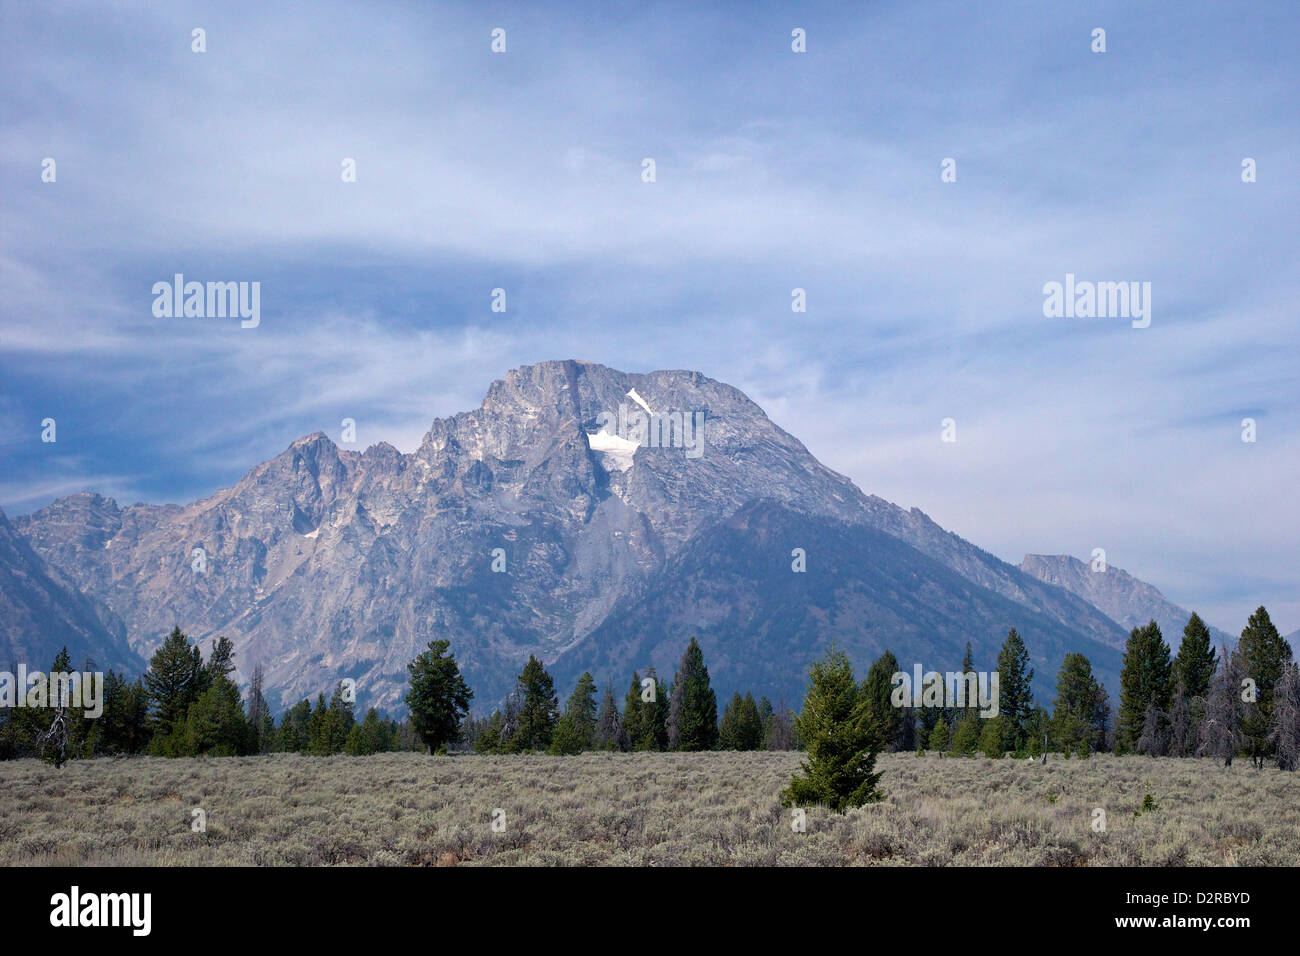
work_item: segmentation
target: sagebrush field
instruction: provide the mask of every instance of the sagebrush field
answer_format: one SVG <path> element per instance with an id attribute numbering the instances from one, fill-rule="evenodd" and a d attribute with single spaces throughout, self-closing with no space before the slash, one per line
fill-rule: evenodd
<path id="1" fill-rule="evenodd" d="M 0 764 L 0 863 L 7 865 L 691 865 L 1295 865 L 1300 863 L 1300 774 L 1254 769 L 1244 760 L 1227 769 L 1209 760 L 1099 756 L 1086 760 L 1050 758 L 1045 767 L 1020 761 L 881 755 L 885 801 L 840 815 L 807 807 L 807 832 L 795 833 L 777 795 L 801 760 L 797 752 L 588 754 L 576 757 L 387 754 L 366 757 L 278 755 L 213 759 L 103 759 L 75 761 L 58 770 L 30 759 Z M 194 807 L 206 813 L 206 833 L 191 832 Z M 1094 832 L 1092 822 L 1098 806 L 1106 811 L 1106 832 Z M 505 810 L 505 832 L 490 829 L 494 808 Z M 1156 808 L 1135 816 L 1149 793 Z"/>

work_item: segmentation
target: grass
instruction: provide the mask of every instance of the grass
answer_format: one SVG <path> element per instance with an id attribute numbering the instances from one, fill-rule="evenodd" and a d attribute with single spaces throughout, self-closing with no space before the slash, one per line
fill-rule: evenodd
<path id="1" fill-rule="evenodd" d="M 803 755 L 761 752 L 696 754 L 590 754 L 574 757 L 468 755 L 436 758 L 415 754 L 317 758 L 295 755 L 210 759 L 105 759 L 72 762 L 60 770 L 29 760 L 0 763 L 0 865 L 830 865 L 1300 865 L 1300 774 L 1251 769 L 1241 761 L 1227 769 L 1207 760 L 1101 756 L 1031 765 L 1020 761 L 882 755 L 884 801 L 840 816 L 818 807 L 807 808 L 806 833 L 795 833 L 777 798 Z M 206 832 L 191 832 L 192 809 L 206 812 Z M 1106 832 L 1093 832 L 1094 808 L 1106 810 Z M 492 832 L 492 815 L 497 807 L 505 811 L 505 831 Z"/>

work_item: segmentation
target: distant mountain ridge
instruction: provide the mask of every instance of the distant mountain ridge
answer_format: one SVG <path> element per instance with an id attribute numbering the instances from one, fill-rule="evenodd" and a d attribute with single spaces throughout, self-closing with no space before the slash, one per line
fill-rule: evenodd
<path id="1" fill-rule="evenodd" d="M 1048 555 L 1028 554 L 1019 566 L 1022 571 L 1042 581 L 1065 589 L 1087 601 L 1127 630 L 1147 624 L 1151 620 L 1157 621 L 1165 640 L 1176 654 L 1180 645 L 1184 628 L 1192 612 L 1171 602 L 1155 587 L 1112 565 L 1107 565 L 1105 571 L 1093 571 L 1091 565 L 1068 555 Z M 1237 640 L 1234 636 L 1206 622 L 1215 646 L 1233 646 Z"/>
<path id="2" fill-rule="evenodd" d="M 495 706 L 530 653 L 567 675 L 609 664 L 601 679 L 624 681 L 652 664 L 667 678 L 691 626 L 708 626 L 705 654 L 720 689 L 761 678 L 778 694 L 802 687 L 808 662 L 836 635 L 864 657 L 887 645 L 902 660 L 940 669 L 957 667 L 966 638 L 973 642 L 978 666 L 989 670 L 1006 628 L 1016 626 L 1044 665 L 1039 681 L 1054 681 L 1057 654 L 1079 649 L 1093 658 L 1111 690 L 1125 630 L 1079 595 L 1026 573 L 938 526 L 919 510 L 898 508 L 827 468 L 737 389 L 692 371 L 625 372 L 571 359 L 523 366 L 491 385 L 480 408 L 434 421 L 418 449 L 407 455 L 382 442 L 363 451 L 342 449 L 320 432 L 298 440 L 230 487 L 185 506 L 128 505 L 90 493 L 67 496 L 13 523 L 34 554 L 89 600 L 121 655 L 147 657 L 174 624 L 201 641 L 224 635 L 234 640 L 241 677 L 260 664 L 275 706 L 326 691 L 343 676 L 356 679 L 362 706 L 400 707 L 408 662 L 433 638 L 448 637 L 483 710 Z M 704 448 L 694 457 L 681 447 L 651 447 L 608 432 L 623 410 L 704 415 Z M 790 571 L 792 547 L 807 549 L 807 573 Z M 714 579 L 724 568 L 734 586 L 721 590 Z M 195 571 L 194 548 L 203 549 L 203 571 Z"/>

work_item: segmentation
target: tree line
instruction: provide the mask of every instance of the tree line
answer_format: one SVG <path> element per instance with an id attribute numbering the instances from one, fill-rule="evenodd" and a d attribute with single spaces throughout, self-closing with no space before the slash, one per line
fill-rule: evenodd
<path id="1" fill-rule="evenodd" d="M 612 686 L 606 685 L 598 703 L 596 682 L 589 672 L 584 672 L 561 709 L 553 680 L 540 661 L 531 655 L 502 707 L 485 719 L 466 719 L 462 740 L 477 753 L 543 752 L 560 755 L 597 751 L 793 750 L 799 746 L 793 715 L 782 701 L 774 706 L 766 696 L 755 702 L 752 692 L 734 694 L 719 720 L 716 696 L 699 642 L 692 636 L 671 684 L 665 684 L 650 667 L 644 677 L 634 671 L 621 708 Z"/>
<path id="2" fill-rule="evenodd" d="M 104 676 L 102 715 L 90 719 L 79 709 L 9 708 L 0 714 L 0 759 L 33 756 L 59 763 L 66 759 L 113 755 L 192 756 L 240 756 L 274 752 L 363 755 L 383 751 L 423 749 L 409 721 L 399 722 L 381 716 L 373 707 L 358 722 L 340 683 L 328 700 L 322 692 L 314 706 L 306 699 L 285 711 L 278 725 L 262 692 L 262 669 L 255 670 L 245 699 L 229 675 L 235 670 L 233 644 L 225 637 L 217 639 L 207 660 L 180 629 L 175 627 L 152 657 L 147 671 L 133 682 L 111 670 Z M 65 647 L 55 659 L 49 674 L 71 672 L 72 665 Z M 53 739 L 51 726 L 59 722 L 61 739 Z M 89 661 L 82 670 L 94 671 L 94 663 Z"/>
<path id="3" fill-rule="evenodd" d="M 1184 757 L 1205 756 L 1220 759 L 1228 766 L 1236 756 L 1247 755 L 1258 768 L 1272 758 L 1281 769 L 1295 770 L 1300 763 L 1300 675 L 1290 647 L 1261 606 L 1251 615 L 1234 648 L 1215 650 L 1207 624 L 1195 613 L 1190 616 L 1175 656 L 1155 620 L 1131 630 L 1124 652 L 1117 711 L 1084 654 L 1068 653 L 1058 673 L 1052 711 L 1035 704 L 1031 687 L 1034 675 L 1023 639 L 1012 628 L 995 661 L 1000 683 L 999 716 L 982 719 L 977 706 L 904 708 L 890 706 L 891 678 L 900 666 L 888 650 L 872 666 L 864 683 L 871 717 L 885 750 L 930 750 L 959 755 L 1036 757 L 1048 750 L 1082 758 L 1096 752 Z M 968 642 L 961 673 L 975 673 Z"/>
<path id="4" fill-rule="evenodd" d="M 591 673 L 583 673 L 561 709 L 552 675 L 531 655 L 501 707 L 485 719 L 468 716 L 472 695 L 445 640 L 433 641 L 408 667 L 407 717 L 399 723 L 371 707 L 359 722 L 343 685 L 288 708 L 277 723 L 263 695 L 261 668 L 254 671 L 245 700 L 230 675 L 235 670 L 232 642 L 219 637 L 207 660 L 177 627 L 154 654 L 146 673 L 132 682 L 110 670 L 105 678 L 103 715 L 93 720 L 76 711 L 59 715 L 61 739 L 55 740 L 48 709 L 16 708 L 0 713 L 0 759 L 36 755 L 59 762 L 67 757 L 144 753 L 157 756 L 230 756 L 277 752 L 360 755 L 398 750 L 468 750 L 490 754 L 537 752 L 564 755 L 593 751 L 819 750 L 859 747 L 854 760 L 883 750 L 1035 757 L 1048 750 L 1081 757 L 1104 751 L 1162 756 L 1212 756 L 1228 763 L 1244 753 L 1260 768 L 1271 758 L 1285 770 L 1300 765 L 1300 676 L 1290 648 L 1262 607 L 1252 614 L 1234 649 L 1215 651 L 1206 623 L 1192 613 L 1175 656 L 1154 621 L 1132 630 L 1125 649 L 1117 711 L 1084 654 L 1067 653 L 1058 673 L 1052 711 L 1034 702 L 1029 650 L 1013 628 L 997 653 L 998 715 L 983 719 L 979 706 L 897 707 L 892 698 L 900 662 L 888 649 L 873 662 L 861 684 L 852 681 L 847 659 L 834 651 L 813 667 L 801 714 L 750 693 L 735 693 L 720 715 L 702 649 L 692 636 L 669 685 L 653 672 L 634 673 L 620 706 L 612 684 L 599 693 Z M 65 648 L 51 667 L 52 674 L 72 670 Z M 968 642 L 960 674 L 975 674 L 975 662 Z"/>

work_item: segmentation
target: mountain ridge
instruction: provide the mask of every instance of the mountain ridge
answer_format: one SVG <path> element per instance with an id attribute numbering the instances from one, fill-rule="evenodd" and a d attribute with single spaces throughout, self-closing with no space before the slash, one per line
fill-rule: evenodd
<path id="1" fill-rule="evenodd" d="M 1165 640 L 1176 654 L 1181 642 L 1184 628 L 1192 612 L 1173 603 L 1152 585 L 1113 565 L 1107 564 L 1104 571 L 1093 571 L 1091 565 L 1068 555 L 1049 555 L 1027 554 L 1020 564 L 1020 569 L 1040 579 L 1064 588 L 1086 600 L 1128 631 L 1156 619 Z M 1215 646 L 1234 646 L 1236 640 L 1230 633 L 1206 623 Z"/>
<path id="2" fill-rule="evenodd" d="M 241 677 L 260 664 L 279 707 L 318 693 L 345 675 L 357 680 L 365 701 L 390 710 L 400 705 L 408 661 L 435 637 L 448 637 L 483 707 L 502 697 L 528 653 L 569 666 L 573 653 L 606 618 L 707 529 L 757 501 L 768 501 L 813 518 L 890 535 L 916 553 L 991 593 L 1038 614 L 1083 643 L 1122 648 L 1125 632 L 1093 605 L 1063 588 L 1047 584 L 943 529 L 918 509 L 905 510 L 863 490 L 823 464 L 738 389 L 689 370 L 626 373 L 594 363 L 565 360 L 521 366 L 490 385 L 479 408 L 434 420 L 416 450 L 406 454 L 382 441 L 362 451 L 340 448 L 322 431 L 298 438 L 279 454 L 250 468 L 237 483 L 187 505 L 118 505 L 92 492 L 63 497 L 15 523 L 35 554 L 122 623 L 130 651 L 144 658 L 174 624 L 204 642 L 220 634 L 234 639 Z M 637 415 L 643 401 L 658 414 L 702 415 L 703 451 L 693 459 L 683 447 L 623 444 L 608 452 L 610 422 Z M 203 571 L 194 570 L 194 548 L 203 548 Z M 490 570 L 500 556 L 506 570 Z"/>

